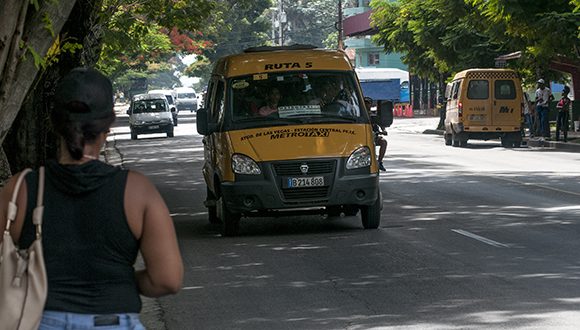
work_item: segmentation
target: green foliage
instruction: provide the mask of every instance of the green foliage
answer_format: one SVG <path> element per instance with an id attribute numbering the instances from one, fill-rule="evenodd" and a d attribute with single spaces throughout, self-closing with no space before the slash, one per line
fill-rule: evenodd
<path id="1" fill-rule="evenodd" d="M 400 52 L 404 54 L 403 60 L 418 75 L 435 79 L 441 74 L 446 75 L 470 67 L 493 67 L 497 56 L 522 50 L 521 61 L 511 64 L 524 75 L 536 74 L 546 68 L 549 61 L 557 55 L 571 58 L 577 61 L 580 54 L 578 48 L 578 36 L 580 17 L 580 11 L 577 0 L 530 1 L 494 0 L 402 0 L 395 2 L 384 0 L 372 0 L 371 5 L 373 12 L 371 16 L 372 24 L 378 31 L 373 40 L 382 45 L 387 52 Z"/>

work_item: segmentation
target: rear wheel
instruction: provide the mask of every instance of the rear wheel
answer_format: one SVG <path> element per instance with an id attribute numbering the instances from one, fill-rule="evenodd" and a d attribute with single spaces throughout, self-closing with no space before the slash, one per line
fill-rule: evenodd
<path id="1" fill-rule="evenodd" d="M 452 145 L 452 135 L 450 134 L 445 133 L 444 136 L 445 145 L 448 146 Z"/>
<path id="2" fill-rule="evenodd" d="M 380 224 L 381 208 L 382 198 L 380 192 L 376 201 L 371 205 L 360 206 L 362 224 L 364 229 L 377 229 Z"/>
<path id="3" fill-rule="evenodd" d="M 228 237 L 233 236 L 237 236 L 239 232 L 241 215 L 236 213 L 231 212 L 227 207 L 225 202 L 221 196 L 217 201 L 218 215 L 222 224 L 222 228 L 221 232 L 222 236 Z"/>
<path id="4" fill-rule="evenodd" d="M 460 145 L 459 136 L 454 131 L 452 134 L 452 146 L 455 147 L 459 147 Z"/>

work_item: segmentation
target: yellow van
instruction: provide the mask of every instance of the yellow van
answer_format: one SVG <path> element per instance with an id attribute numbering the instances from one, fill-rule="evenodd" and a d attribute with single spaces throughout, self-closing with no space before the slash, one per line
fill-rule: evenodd
<path id="1" fill-rule="evenodd" d="M 364 107 L 363 97 L 357 77 L 344 51 L 321 49 L 311 46 L 295 45 L 278 47 L 259 47 L 247 49 L 242 53 L 222 58 L 215 64 L 208 87 L 206 105 L 197 111 L 197 131 L 204 136 L 204 163 L 202 171 L 207 187 L 206 204 L 210 223 L 222 223 L 222 235 L 229 236 L 238 234 L 240 217 L 275 216 L 303 214 L 356 215 L 360 209 L 363 228 L 379 228 L 382 203 L 379 187 L 379 175 L 369 115 Z M 389 120 L 380 112 L 380 121 Z"/>
<path id="2" fill-rule="evenodd" d="M 455 75 L 452 82 L 447 85 L 446 96 L 447 100 L 444 139 L 446 145 L 452 145 L 456 147 L 464 147 L 469 139 L 487 140 L 492 139 L 500 139 L 503 147 L 519 147 L 522 139 L 521 132 L 521 127 L 523 112 L 523 94 L 519 77 L 512 69 L 469 69 L 460 72 Z"/>

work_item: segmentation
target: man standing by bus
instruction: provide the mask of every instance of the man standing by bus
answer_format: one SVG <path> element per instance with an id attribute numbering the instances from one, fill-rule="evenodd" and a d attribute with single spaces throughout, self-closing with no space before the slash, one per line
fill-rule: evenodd
<path id="1" fill-rule="evenodd" d="M 544 137 L 550 138 L 550 131 L 548 115 L 549 111 L 549 102 L 553 100 L 553 96 L 550 89 L 546 87 L 543 79 L 539 79 L 537 82 L 538 84 L 538 88 L 536 91 L 536 112 L 538 117 L 539 125 L 539 134 Z"/>

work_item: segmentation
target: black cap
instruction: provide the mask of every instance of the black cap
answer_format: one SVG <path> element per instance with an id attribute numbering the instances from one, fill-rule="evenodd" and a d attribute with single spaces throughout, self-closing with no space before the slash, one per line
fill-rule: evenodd
<path id="1" fill-rule="evenodd" d="M 69 118 L 74 121 L 79 121 L 101 119 L 109 117 L 113 111 L 114 106 L 113 101 L 113 92 L 112 85 L 109 79 L 96 69 L 80 67 L 72 70 L 62 79 L 56 89 L 55 98 L 55 106 L 61 110 L 67 110 L 69 113 Z M 74 106 L 79 103 L 86 105 L 84 106 Z"/>

